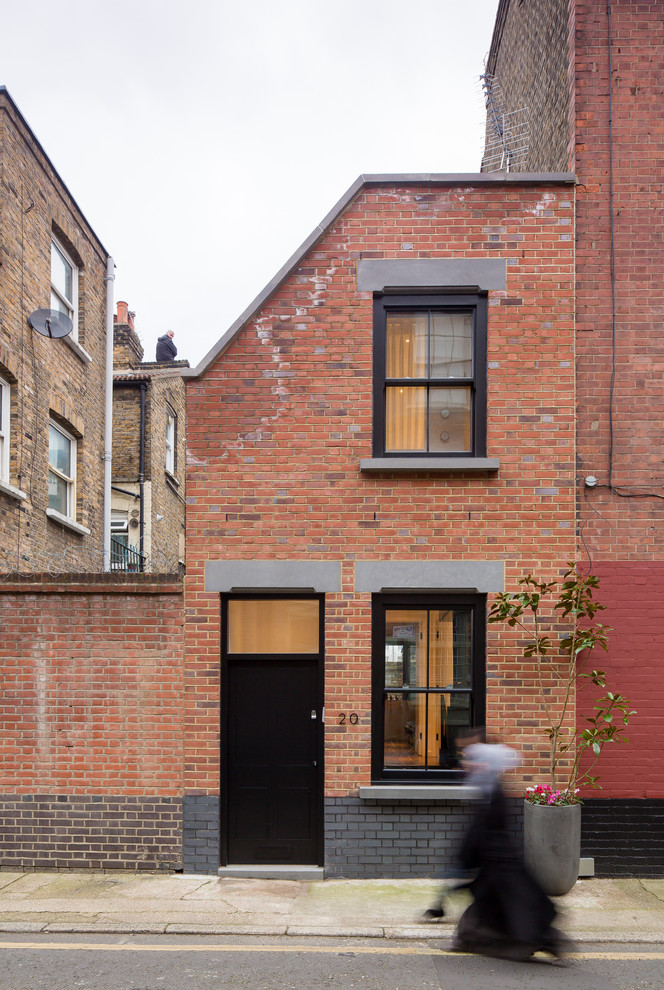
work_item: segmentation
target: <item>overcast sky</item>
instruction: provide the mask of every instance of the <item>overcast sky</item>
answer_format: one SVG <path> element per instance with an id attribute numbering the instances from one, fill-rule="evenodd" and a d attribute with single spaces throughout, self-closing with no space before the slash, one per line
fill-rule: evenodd
<path id="1" fill-rule="evenodd" d="M 267 283 L 362 172 L 478 172 L 481 160 L 483 107 L 479 85 L 499 0 L 248 0 L 244 4 L 219 0 L 25 0 L 4 5 L 0 33 L 0 83 L 5 85 L 116 265 L 115 298 L 128 301 L 148 360 L 153 360 L 156 337 L 173 329 L 179 356 L 196 365 Z"/>

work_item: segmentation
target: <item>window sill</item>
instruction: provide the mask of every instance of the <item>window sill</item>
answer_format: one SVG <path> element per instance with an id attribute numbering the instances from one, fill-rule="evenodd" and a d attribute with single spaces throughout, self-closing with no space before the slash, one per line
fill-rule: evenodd
<path id="1" fill-rule="evenodd" d="M 500 467 L 500 460 L 496 458 L 464 457 L 451 457 L 439 458 L 423 456 L 421 457 L 388 457 L 368 458 L 360 460 L 360 471 L 367 473 L 384 473 L 388 472 L 397 473 L 424 471 L 431 473 L 466 473 L 497 472 Z"/>
<path id="2" fill-rule="evenodd" d="M 47 517 L 53 521 L 60 524 L 65 527 L 80 535 L 90 535 L 90 530 L 71 519 L 63 515 L 56 510 L 48 508 L 46 512 Z"/>
<path id="3" fill-rule="evenodd" d="M 0 492 L 9 496 L 19 501 L 27 500 L 27 494 L 6 482 L 0 480 Z"/>
<path id="4" fill-rule="evenodd" d="M 92 357 L 82 346 L 69 335 L 61 338 L 72 351 L 78 356 L 81 361 L 88 364 L 92 362 Z"/>
<path id="5" fill-rule="evenodd" d="M 177 488 L 180 488 L 180 483 L 172 472 L 165 468 L 165 473 L 166 481 L 170 484 Z"/>
<path id="6" fill-rule="evenodd" d="M 450 802 L 467 802 L 476 799 L 479 795 L 478 788 L 467 785 L 436 785 L 402 784 L 400 785 L 375 785 L 359 788 L 359 795 L 361 800 L 390 801 Z"/>

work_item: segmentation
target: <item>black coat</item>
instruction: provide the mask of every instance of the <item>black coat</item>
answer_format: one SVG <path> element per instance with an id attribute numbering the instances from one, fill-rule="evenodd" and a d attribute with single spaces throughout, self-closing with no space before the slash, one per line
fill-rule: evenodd
<path id="1" fill-rule="evenodd" d="M 475 901 L 460 919 L 457 937 L 470 951 L 486 951 L 499 950 L 499 954 L 509 954 L 510 946 L 526 958 L 539 948 L 558 949 L 561 934 L 551 927 L 556 913 L 555 907 L 526 868 L 520 846 L 508 825 L 507 805 L 502 791 L 498 786 L 477 812 L 463 843 L 460 854 L 461 866 L 478 871 L 469 887 Z"/>
<path id="2" fill-rule="evenodd" d="M 174 360 L 177 354 L 177 349 L 172 340 L 166 333 L 158 338 L 156 350 L 156 361 L 159 362 Z"/>

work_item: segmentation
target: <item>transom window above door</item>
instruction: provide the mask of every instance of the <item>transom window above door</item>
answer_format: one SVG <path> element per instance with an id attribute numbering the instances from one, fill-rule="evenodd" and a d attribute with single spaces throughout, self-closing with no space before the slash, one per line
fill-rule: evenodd
<path id="1" fill-rule="evenodd" d="M 484 455 L 486 446 L 486 298 L 479 296 L 383 296 L 376 298 L 374 309 L 374 456 L 430 456 L 434 458 Z"/>
<path id="2" fill-rule="evenodd" d="M 310 598 L 262 598 L 238 597 L 229 599 L 227 605 L 227 624 L 226 647 L 228 654 L 258 655 L 287 654 L 295 655 L 318 654 L 321 640 L 320 625 L 321 614 L 319 600 Z"/>

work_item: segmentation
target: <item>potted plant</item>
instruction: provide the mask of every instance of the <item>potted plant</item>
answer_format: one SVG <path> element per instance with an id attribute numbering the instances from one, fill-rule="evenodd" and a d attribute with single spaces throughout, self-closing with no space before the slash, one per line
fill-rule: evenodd
<path id="1" fill-rule="evenodd" d="M 589 662 L 596 648 L 607 650 L 609 628 L 594 620 L 597 612 L 606 608 L 595 600 L 592 593 L 600 586 L 597 576 L 581 576 L 576 565 L 571 563 L 561 581 L 541 582 L 530 574 L 519 582 L 522 590 L 515 594 L 499 594 L 490 609 L 488 622 L 503 622 L 524 632 L 528 636 L 522 656 L 535 662 L 539 699 L 546 721 L 545 733 L 548 739 L 548 780 L 527 789 L 524 810 L 524 843 L 526 862 L 547 893 L 554 895 L 566 894 L 578 878 L 580 852 L 581 786 L 598 787 L 598 778 L 593 772 L 605 743 L 626 743 L 625 728 L 634 712 L 624 695 L 606 689 L 606 672 L 592 667 Z M 594 705 L 593 714 L 575 719 L 576 688 L 581 679 L 587 679 L 604 691 Z"/>

